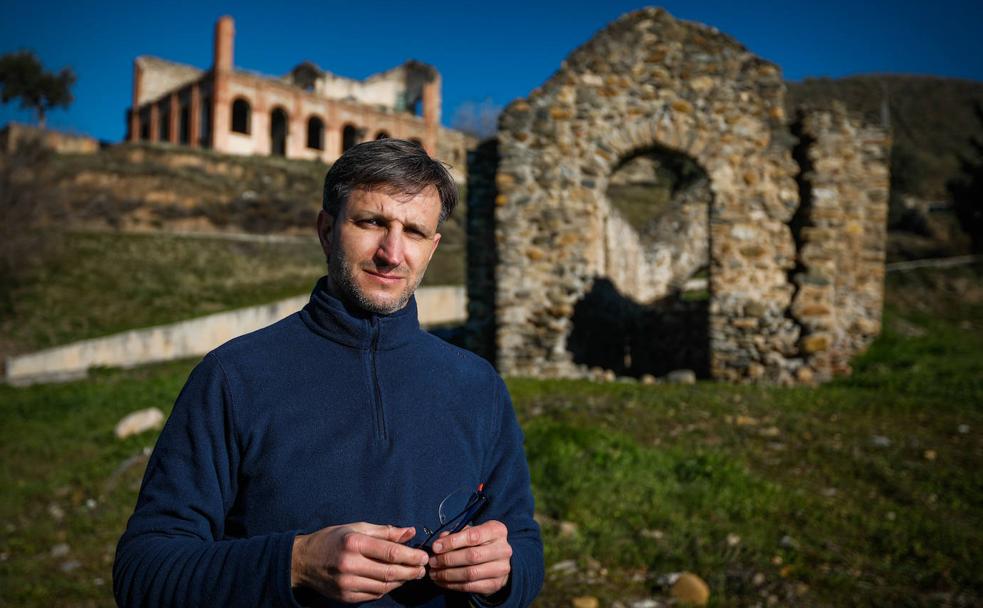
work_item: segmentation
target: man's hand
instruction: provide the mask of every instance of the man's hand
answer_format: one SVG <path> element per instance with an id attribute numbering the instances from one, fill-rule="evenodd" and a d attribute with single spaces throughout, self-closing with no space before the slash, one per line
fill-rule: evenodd
<path id="1" fill-rule="evenodd" d="M 408 581 L 424 577 L 428 556 L 426 552 L 403 545 L 414 536 L 414 529 L 372 524 L 362 522 L 324 528 L 309 535 L 298 535 L 294 542 L 292 555 L 291 584 L 310 588 L 329 598 L 348 603 L 362 602 L 378 599 Z"/>
<path id="2" fill-rule="evenodd" d="M 433 556 L 430 560 L 430 577 L 437 585 L 452 590 L 490 595 L 500 590 L 507 584 L 511 570 L 510 561 L 512 549 L 507 539 L 508 528 L 501 522 L 492 520 L 473 527 L 468 527 L 457 533 L 441 537 L 433 543 Z"/>

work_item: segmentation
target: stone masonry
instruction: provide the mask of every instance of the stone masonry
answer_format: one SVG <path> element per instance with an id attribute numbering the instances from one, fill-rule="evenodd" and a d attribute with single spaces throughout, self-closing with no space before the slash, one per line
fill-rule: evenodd
<path id="1" fill-rule="evenodd" d="M 504 374 L 556 377 L 589 377 L 593 351 L 607 351 L 613 364 L 601 366 L 628 375 L 663 372 L 672 365 L 654 359 L 679 350 L 666 334 L 676 322 L 695 324 L 682 334 L 705 342 L 705 376 L 723 380 L 786 383 L 819 381 L 848 369 L 847 361 L 878 332 L 882 294 L 888 139 L 884 133 L 855 121 L 840 108 L 804 111 L 791 121 L 785 115 L 785 87 L 779 69 L 712 27 L 677 20 L 661 9 L 644 9 L 619 18 L 567 57 L 558 71 L 532 94 L 509 105 L 500 118 L 498 137 L 473 153 L 469 167 L 469 346 L 495 362 Z M 696 164 L 705 176 L 698 204 L 678 205 L 672 230 L 655 230 L 656 240 L 642 238 L 606 197 L 611 175 L 632 158 L 651 151 L 680 156 Z M 703 302 L 679 300 L 679 286 L 700 266 L 708 267 L 708 296 Z"/>

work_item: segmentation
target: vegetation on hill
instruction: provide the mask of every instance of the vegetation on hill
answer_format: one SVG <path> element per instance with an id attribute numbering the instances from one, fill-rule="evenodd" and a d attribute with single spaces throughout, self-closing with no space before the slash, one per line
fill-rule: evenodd
<path id="1" fill-rule="evenodd" d="M 983 82 L 925 76 L 897 75 L 869 75 L 835 79 L 813 78 L 787 83 L 789 111 L 800 105 L 825 105 L 838 100 L 849 109 L 860 114 L 872 124 L 888 124 L 894 139 L 892 158 L 893 185 L 899 192 L 931 200 L 946 200 L 948 195 L 946 182 L 960 171 L 960 158 L 972 155 L 971 138 L 983 136 L 983 126 L 976 113 L 976 106 L 983 106 Z"/>
<path id="2" fill-rule="evenodd" d="M 627 605 L 642 598 L 665 599 L 665 574 L 687 570 L 696 572 L 711 585 L 711 605 L 964 606 L 983 604 L 983 488 L 977 475 L 983 449 L 983 266 L 890 274 L 884 334 L 854 363 L 855 375 L 815 389 L 739 386 L 703 382 L 690 386 L 509 379 L 509 384 L 524 431 L 547 557 L 547 581 L 538 605 L 568 608 L 574 596 L 598 596 L 601 606 Z M 0 603 L 21 606 L 111 605 L 111 569 L 115 543 L 133 506 L 155 432 L 116 441 L 113 424 L 132 410 L 154 406 L 168 412 L 193 363 L 188 361 L 133 370 L 104 370 L 83 382 L 18 389 L 0 386 L 0 519 Z"/>

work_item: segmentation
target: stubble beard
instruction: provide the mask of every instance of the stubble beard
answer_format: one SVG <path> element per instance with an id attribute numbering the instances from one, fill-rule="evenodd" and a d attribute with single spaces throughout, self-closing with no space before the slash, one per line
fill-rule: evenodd
<path id="1" fill-rule="evenodd" d="M 342 251 L 334 251 L 328 261 L 328 277 L 336 296 L 368 312 L 376 314 L 391 314 L 405 307 L 419 285 L 423 275 L 421 274 L 413 285 L 408 284 L 398 295 L 379 301 L 371 299 L 360 287 L 355 279 L 354 268 Z"/>

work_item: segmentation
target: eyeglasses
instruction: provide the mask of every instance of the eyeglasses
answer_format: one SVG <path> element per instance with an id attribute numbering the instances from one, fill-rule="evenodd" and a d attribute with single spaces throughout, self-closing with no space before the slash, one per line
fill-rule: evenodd
<path id="1" fill-rule="evenodd" d="M 426 539 L 414 547 L 419 548 L 431 553 L 431 545 L 443 532 L 454 533 L 458 532 L 471 523 L 487 503 L 489 497 L 483 491 L 484 484 L 480 484 L 476 491 L 471 491 L 466 488 L 460 488 L 443 499 L 438 508 L 438 516 L 440 524 L 434 531 L 424 526 L 423 530 L 427 535 Z"/>

